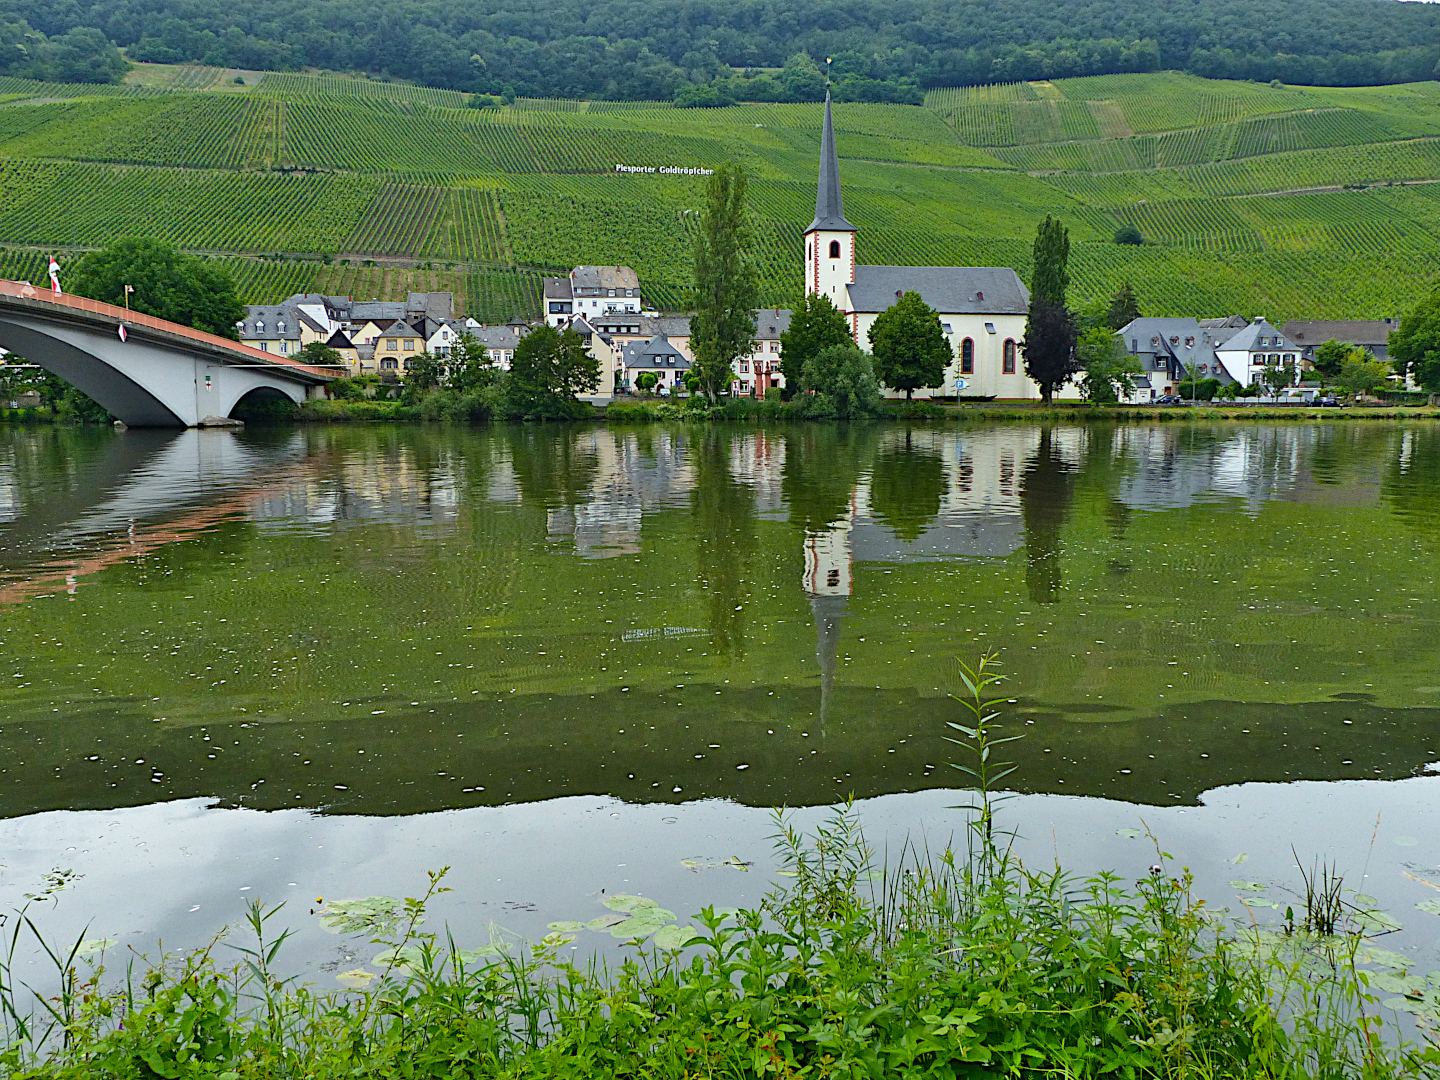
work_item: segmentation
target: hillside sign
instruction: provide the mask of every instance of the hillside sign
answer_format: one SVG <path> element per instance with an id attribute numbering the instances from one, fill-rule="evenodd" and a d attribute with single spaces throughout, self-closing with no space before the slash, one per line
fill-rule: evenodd
<path id="1" fill-rule="evenodd" d="M 701 167 L 663 166 L 636 166 L 616 163 L 615 168 L 616 173 L 627 174 L 656 174 L 689 175 L 708 176 L 713 175 L 713 170 Z"/>

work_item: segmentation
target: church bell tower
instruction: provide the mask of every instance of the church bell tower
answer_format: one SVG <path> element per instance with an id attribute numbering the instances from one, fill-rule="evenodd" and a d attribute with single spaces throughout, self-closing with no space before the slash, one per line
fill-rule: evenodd
<path id="1" fill-rule="evenodd" d="M 830 94 L 827 88 L 825 104 L 815 217 L 805 232 L 806 269 L 805 293 L 827 295 L 838 310 L 847 311 L 849 307 L 847 286 L 854 283 L 856 228 L 845 219 L 834 135 Z"/>

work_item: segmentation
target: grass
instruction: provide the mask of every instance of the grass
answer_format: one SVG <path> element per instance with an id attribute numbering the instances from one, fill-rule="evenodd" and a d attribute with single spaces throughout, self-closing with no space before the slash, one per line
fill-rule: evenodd
<path id="1" fill-rule="evenodd" d="M 272 301 L 297 288 L 324 288 L 318 257 L 378 258 L 405 270 L 438 259 L 471 282 L 484 315 L 538 314 L 538 277 L 582 262 L 634 264 L 651 299 L 667 308 L 679 303 L 689 270 L 689 229 L 703 189 L 695 177 L 614 175 L 616 147 L 637 163 L 706 165 L 734 159 L 750 167 L 764 304 L 787 304 L 799 284 L 800 228 L 809 217 L 818 148 L 818 109 L 808 105 L 752 104 L 714 110 L 679 110 L 665 103 L 517 102 L 512 106 L 470 110 L 465 94 L 331 75 L 270 74 L 240 86 L 216 69 L 145 65 L 132 86 L 84 88 L 0 78 L 0 244 L 93 247 L 128 232 L 153 232 L 186 248 L 224 255 L 285 254 L 294 273 L 249 276 L 241 282 L 247 301 Z M 1388 317 L 1410 306 L 1434 285 L 1440 222 L 1431 180 L 1440 179 L 1440 87 L 1433 83 L 1371 88 L 1274 87 L 1158 73 L 931 91 L 925 107 L 845 103 L 834 110 L 849 214 L 860 228 L 859 258 L 874 263 L 1009 264 L 1027 276 L 1035 224 L 1057 213 L 1073 230 L 1072 301 L 1083 304 L 1133 280 L 1147 312 L 1170 314 L 1264 313 L 1269 317 Z M 1110 243 L 1115 229 L 1133 221 L 1151 242 L 1139 249 Z M 406 283 L 396 278 L 376 283 L 381 295 L 399 297 Z"/>
<path id="2" fill-rule="evenodd" d="M 561 952 L 587 924 L 556 923 L 539 943 L 498 935 L 476 950 L 426 926 L 427 903 L 444 890 L 444 871 L 433 872 L 423 895 L 402 901 L 378 896 L 320 911 L 332 927 L 381 949 L 368 967 L 341 976 L 352 989 L 323 992 L 286 975 L 278 959 L 288 934 L 273 931 L 283 908 L 252 904 L 244 926 L 189 954 L 109 968 L 106 942 L 78 941 L 66 950 L 47 945 L 29 907 L 15 914 L 0 963 L 0 1005 L 6 1044 L 0 1056 L 8 1075 L 27 1078 L 262 1077 L 869 1077 L 892 1076 L 1370 1078 L 1440 1076 L 1440 1053 L 1394 1033 L 1372 988 L 1401 988 L 1426 1033 L 1431 1006 L 1400 958 L 1370 945 L 1364 915 L 1340 901 L 1340 882 L 1328 867 L 1306 877 L 1308 909 L 1272 926 L 1235 926 L 1192 895 L 1190 877 L 1160 851 L 1148 875 L 1129 886 L 1110 873 L 1079 880 L 1058 867 L 1028 867 L 1012 854 L 997 786 L 1012 769 L 995 752 L 1019 736 L 1001 734 L 994 658 L 959 667 L 969 723 L 952 725 L 973 794 L 965 845 L 936 852 L 908 846 L 889 864 L 878 865 L 850 806 L 808 836 L 777 813 L 775 841 L 782 882 L 749 911 L 702 910 L 684 927 L 646 897 L 615 896 L 595 923 L 630 946 L 620 963 L 574 962 Z M 37 945 L 53 966 L 55 989 L 40 995 L 18 980 L 24 951 Z M 30 902 L 38 903 L 68 884 L 61 874 Z"/>

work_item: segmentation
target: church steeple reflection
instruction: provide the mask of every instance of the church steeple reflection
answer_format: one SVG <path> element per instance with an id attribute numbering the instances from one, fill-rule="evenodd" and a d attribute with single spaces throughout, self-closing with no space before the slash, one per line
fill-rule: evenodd
<path id="1" fill-rule="evenodd" d="M 804 544 L 803 588 L 810 602 L 817 638 L 816 655 L 821 674 L 821 732 L 823 736 L 833 694 L 840 635 L 840 621 L 848 612 L 848 601 L 853 588 L 853 548 L 851 536 L 855 518 L 855 503 L 853 499 L 844 515 L 823 530 L 806 532 Z"/>

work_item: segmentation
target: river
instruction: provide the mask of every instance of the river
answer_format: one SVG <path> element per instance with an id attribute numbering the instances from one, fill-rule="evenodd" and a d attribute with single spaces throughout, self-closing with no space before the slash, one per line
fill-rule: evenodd
<path id="1" fill-rule="evenodd" d="M 350 426 L 179 432 L 0 427 L 0 903 L 17 904 L 52 872 L 68 886 L 45 902 L 47 926 L 61 938 L 85 927 L 139 949 L 202 942 L 256 899 L 289 902 L 297 960 L 326 972 L 357 959 L 308 917 L 318 896 L 414 895 L 429 868 L 453 867 L 437 914 L 466 934 L 543 934 L 547 921 L 586 918 L 601 890 L 644 892 L 685 916 L 704 903 L 753 903 L 772 878 L 771 807 L 792 806 L 804 824 L 853 795 L 877 845 L 964 832 L 962 750 L 952 744 L 958 665 L 991 651 L 1006 674 L 1001 721 L 1016 799 L 1005 805 L 1025 857 L 1139 874 L 1165 849 L 1231 910 L 1282 911 L 1298 884 L 1294 861 L 1330 860 L 1407 927 L 1395 940 L 1434 958 L 1440 919 L 1412 906 L 1439 894 L 1440 720 L 1440 429 L 1424 423 L 505 428 Z"/>

